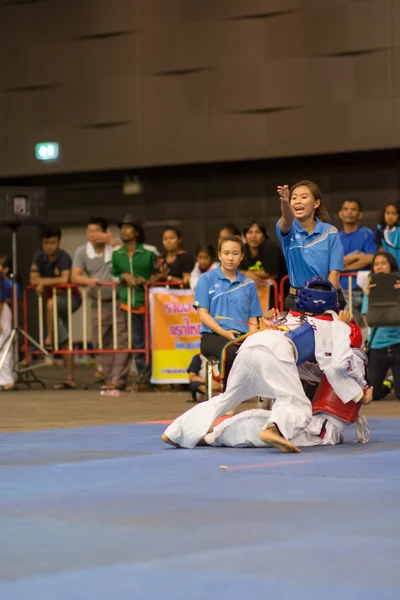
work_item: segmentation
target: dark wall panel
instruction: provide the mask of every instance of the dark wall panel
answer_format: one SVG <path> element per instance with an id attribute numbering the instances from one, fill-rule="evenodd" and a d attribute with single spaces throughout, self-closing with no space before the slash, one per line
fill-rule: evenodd
<path id="1" fill-rule="evenodd" d="M 0 141 L 7 151 L 0 152 L 0 176 L 108 169 L 302 155 L 398 147 L 400 142 L 400 0 L 201 0 L 41 0 L 34 2 L 0 0 L 2 34 L 0 44 Z M 34 145 L 41 141 L 58 141 L 61 146 L 62 156 L 57 163 L 42 165 L 34 159 Z"/>

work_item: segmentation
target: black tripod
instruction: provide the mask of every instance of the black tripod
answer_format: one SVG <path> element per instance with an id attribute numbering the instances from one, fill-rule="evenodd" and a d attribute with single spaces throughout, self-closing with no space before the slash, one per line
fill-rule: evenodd
<path id="1" fill-rule="evenodd" d="M 0 372 L 3 367 L 9 352 L 12 351 L 14 360 L 14 370 L 17 375 L 17 379 L 16 383 L 22 383 L 26 385 L 30 388 L 32 384 L 36 383 L 40 385 L 44 388 L 46 387 L 43 381 L 37 378 L 34 370 L 47 366 L 45 362 L 34 365 L 27 365 L 19 362 L 19 335 L 26 339 L 34 346 L 48 359 L 54 364 L 64 371 L 65 370 L 55 359 L 50 353 L 25 331 L 19 328 L 18 309 L 18 285 L 16 276 L 17 270 L 17 230 L 20 224 L 13 224 L 8 226 L 12 229 L 12 260 L 13 278 L 12 295 L 13 317 L 13 327 L 0 349 Z"/>

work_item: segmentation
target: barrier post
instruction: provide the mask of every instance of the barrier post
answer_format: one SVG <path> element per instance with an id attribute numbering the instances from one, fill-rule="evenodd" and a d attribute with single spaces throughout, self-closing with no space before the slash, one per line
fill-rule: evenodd
<path id="1" fill-rule="evenodd" d="M 43 349 L 44 343 L 44 328 L 43 315 L 44 311 L 43 306 L 43 296 L 41 293 L 38 297 L 38 309 L 39 315 L 38 313 L 39 327 L 39 344 Z"/>
<path id="2" fill-rule="evenodd" d="M 27 333 L 28 335 L 28 318 L 27 295 L 27 290 L 26 288 L 23 292 L 23 314 L 24 322 L 23 329 L 26 335 Z M 28 337 L 24 335 L 24 349 L 25 361 L 28 365 L 29 359 L 29 346 Z"/>
<path id="3" fill-rule="evenodd" d="M 54 347 L 55 351 L 59 351 L 58 329 L 58 316 L 57 295 L 57 291 L 56 287 L 52 288 L 53 310 L 53 324 L 54 330 L 53 334 L 54 340 Z"/>
<path id="4" fill-rule="evenodd" d="M 68 348 L 71 352 L 73 350 L 72 329 L 72 288 L 68 286 L 67 291 L 67 316 L 68 338 Z"/>
<path id="5" fill-rule="evenodd" d="M 352 316 L 353 312 L 353 290 L 352 286 L 353 276 L 350 274 L 348 277 L 348 295 L 349 301 L 348 299 L 349 306 L 349 310 Z"/>
<path id="6" fill-rule="evenodd" d="M 144 285 L 145 295 L 145 351 L 145 361 L 146 365 L 150 365 L 150 347 L 151 343 L 150 332 L 149 304 L 149 287 Z"/>
<path id="7" fill-rule="evenodd" d="M 117 335 L 117 301 L 116 290 L 115 285 L 112 290 L 112 310 L 113 332 L 113 349 L 116 350 L 118 346 L 117 341 L 118 340 Z"/>
<path id="8" fill-rule="evenodd" d="M 281 279 L 280 284 L 280 288 L 279 290 L 280 302 L 276 305 L 280 307 L 277 309 L 281 312 L 285 311 L 284 310 L 285 292 L 285 284 L 289 279 L 288 275 L 286 275 Z"/>
<path id="9" fill-rule="evenodd" d="M 82 308 L 83 312 L 82 315 L 83 337 L 83 349 L 86 350 L 88 349 L 87 330 L 87 288 L 83 286 L 82 295 Z"/>
<path id="10" fill-rule="evenodd" d="M 131 316 L 132 314 L 131 310 L 132 300 L 132 289 L 129 285 L 127 288 L 127 302 L 128 306 L 127 315 L 127 320 L 128 342 L 128 349 L 132 349 L 132 320 Z"/>
<path id="11" fill-rule="evenodd" d="M 97 290 L 97 309 L 98 331 L 98 346 L 99 350 L 103 350 L 102 339 L 102 293 L 100 285 Z"/>
<path id="12" fill-rule="evenodd" d="M 270 281 L 267 281 L 267 298 L 266 302 L 267 306 L 267 312 L 270 308 L 270 294 L 271 288 Z"/>

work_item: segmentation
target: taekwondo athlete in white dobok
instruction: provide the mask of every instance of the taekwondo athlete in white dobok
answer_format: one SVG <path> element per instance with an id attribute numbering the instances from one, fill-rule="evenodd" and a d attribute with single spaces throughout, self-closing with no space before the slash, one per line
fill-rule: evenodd
<path id="1" fill-rule="evenodd" d="M 315 277 L 303 285 L 296 299 L 296 307 L 299 312 L 290 312 L 284 320 L 274 330 L 266 329 L 248 335 L 239 349 L 230 374 L 226 391 L 222 394 L 193 408 L 175 420 L 166 430 L 162 437 L 162 441 L 178 447 L 193 448 L 209 430 L 217 418 L 234 409 L 244 401 L 256 395 L 275 399 L 271 414 L 271 422 L 265 432 L 269 444 L 285 452 L 299 452 L 298 448 L 289 441 L 309 424 L 312 416 L 311 404 L 304 392 L 296 366 L 315 358 L 321 370 L 327 374 L 332 370 L 332 333 L 333 313 L 336 317 L 339 311 L 336 290 L 330 281 Z M 347 346 L 351 345 L 346 335 Z M 332 311 L 330 315 L 324 314 L 328 311 Z"/>
<path id="2" fill-rule="evenodd" d="M 335 445 L 343 442 L 344 430 L 352 423 L 357 423 L 357 441 L 364 443 L 369 441 L 369 430 L 365 417 L 360 417 L 359 412 L 362 406 L 372 402 L 372 388 L 366 388 L 365 369 L 367 358 L 359 348 L 362 340 L 362 332 L 355 323 L 350 323 L 350 340 L 351 350 L 344 352 L 342 345 L 334 343 L 332 354 L 333 369 L 344 376 L 346 385 L 350 382 L 354 392 L 358 391 L 353 400 L 343 402 L 334 391 L 327 378 L 316 364 L 306 363 L 299 367 L 300 376 L 308 379 L 308 381 L 320 382 L 312 401 L 312 409 L 313 417 L 307 426 L 293 437 L 291 442 L 297 446 Z M 214 427 L 213 431 L 205 435 L 202 441 L 205 445 L 231 447 L 265 447 L 269 445 L 263 441 L 263 433 L 271 422 L 271 411 L 256 409 L 242 412 Z M 349 313 L 341 312 L 338 319 L 332 325 L 334 339 L 338 340 L 349 327 L 339 320 Z"/>

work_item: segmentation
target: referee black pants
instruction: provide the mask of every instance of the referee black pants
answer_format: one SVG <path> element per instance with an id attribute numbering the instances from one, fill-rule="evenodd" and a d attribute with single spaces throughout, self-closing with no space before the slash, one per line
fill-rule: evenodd
<path id="1" fill-rule="evenodd" d="M 221 353 L 225 345 L 230 341 L 226 338 L 215 333 L 202 333 L 200 349 L 201 354 L 207 358 L 214 357 L 220 358 Z M 225 363 L 223 385 L 223 390 L 225 392 L 227 380 L 235 358 L 239 345 L 232 344 L 226 349 L 225 359 Z"/>

